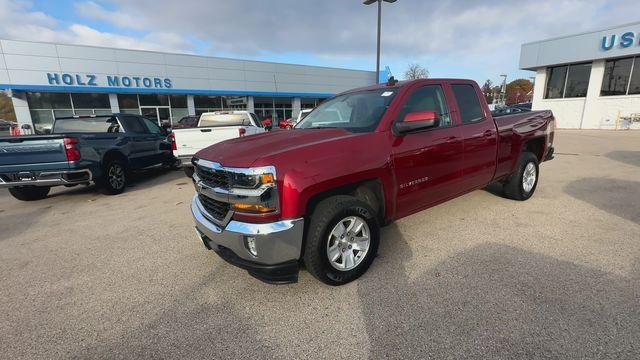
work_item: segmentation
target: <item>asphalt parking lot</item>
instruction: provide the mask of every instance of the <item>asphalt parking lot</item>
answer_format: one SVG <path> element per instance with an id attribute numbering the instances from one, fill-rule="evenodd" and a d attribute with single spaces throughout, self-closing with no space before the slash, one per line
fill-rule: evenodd
<path id="1" fill-rule="evenodd" d="M 135 182 L 124 194 L 106 197 L 91 187 L 56 188 L 48 199 L 30 203 L 15 201 L 6 190 L 0 190 L 0 358 L 344 358 L 515 358 L 546 357 L 569 358 L 640 358 L 640 132 L 559 131 L 556 140 L 556 159 L 541 166 L 541 178 L 535 196 L 525 203 L 497 197 L 498 189 L 480 190 L 384 227 L 378 259 L 361 279 L 342 287 L 327 287 L 303 271 L 297 284 L 278 286 L 263 284 L 207 251 L 195 236 L 188 207 L 194 188 L 181 171 L 161 172 Z"/>

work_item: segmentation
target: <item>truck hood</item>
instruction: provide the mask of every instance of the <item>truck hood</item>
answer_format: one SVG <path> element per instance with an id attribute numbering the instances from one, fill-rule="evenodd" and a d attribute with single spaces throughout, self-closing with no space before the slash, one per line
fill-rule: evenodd
<path id="1" fill-rule="evenodd" d="M 196 153 L 196 157 L 211 161 L 217 162 L 224 166 L 231 167 L 251 167 L 259 160 L 283 160 L 289 157 L 285 154 L 292 152 L 299 153 L 319 146 L 324 148 L 327 143 L 340 142 L 352 137 L 362 135 L 353 133 L 343 129 L 298 129 L 286 131 L 276 131 L 227 140 L 208 147 Z"/>

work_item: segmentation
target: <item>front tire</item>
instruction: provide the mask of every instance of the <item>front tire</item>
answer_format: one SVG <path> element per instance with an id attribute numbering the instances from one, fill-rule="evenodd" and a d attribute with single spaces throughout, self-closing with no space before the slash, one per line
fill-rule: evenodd
<path id="1" fill-rule="evenodd" d="M 46 186 L 45 187 L 31 186 L 20 186 L 16 187 L 9 188 L 10 194 L 15 198 L 22 201 L 31 201 L 40 200 L 46 198 L 50 191 L 50 187 Z"/>
<path id="2" fill-rule="evenodd" d="M 514 200 L 523 201 L 528 199 L 532 196 L 536 189 L 539 176 L 539 168 L 537 156 L 530 152 L 523 152 L 520 156 L 515 173 L 511 175 L 503 187 L 505 195 L 509 198 Z"/>
<path id="3" fill-rule="evenodd" d="M 351 196 L 340 195 L 328 198 L 318 204 L 312 215 L 306 239 L 304 259 L 307 270 L 315 277 L 326 284 L 336 286 L 348 283 L 362 276 L 372 263 L 377 253 L 379 242 L 379 225 L 374 211 L 368 204 Z"/>
<path id="4" fill-rule="evenodd" d="M 127 182 L 127 176 L 126 169 L 125 165 L 121 162 L 116 160 L 109 162 L 105 168 L 105 172 L 103 178 L 100 182 L 100 185 L 105 193 L 109 195 L 114 195 L 122 193 L 125 189 Z"/>

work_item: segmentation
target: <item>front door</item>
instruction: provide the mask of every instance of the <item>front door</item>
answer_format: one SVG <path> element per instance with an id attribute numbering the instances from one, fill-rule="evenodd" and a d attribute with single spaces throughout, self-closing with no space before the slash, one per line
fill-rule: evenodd
<path id="1" fill-rule="evenodd" d="M 440 120 L 437 127 L 418 132 L 395 136 L 392 145 L 393 158 L 395 175 L 397 180 L 397 217 L 401 217 L 411 214 L 455 195 L 458 191 L 463 155 L 462 139 L 459 125 L 453 123 L 446 101 L 443 88 L 439 85 L 426 85 L 414 89 L 401 110 L 396 122 L 403 121 L 405 115 L 411 112 L 422 111 L 434 111 L 439 114 Z"/>

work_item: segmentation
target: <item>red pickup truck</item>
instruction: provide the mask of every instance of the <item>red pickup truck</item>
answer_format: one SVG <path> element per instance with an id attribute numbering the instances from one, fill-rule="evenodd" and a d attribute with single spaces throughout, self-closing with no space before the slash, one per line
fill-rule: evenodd
<path id="1" fill-rule="evenodd" d="M 191 206 L 198 234 L 207 249 L 213 250 L 224 259 L 264 281 L 275 283 L 296 282 L 301 262 L 314 277 L 330 285 L 345 284 L 361 276 L 374 261 L 380 239 L 380 226 L 496 182 L 501 183 L 508 198 L 525 201 L 534 194 L 539 176 L 539 163 L 553 158 L 554 117 L 550 111 L 526 112 L 493 119 L 478 85 L 474 81 L 455 79 L 425 79 L 404 82 L 391 81 L 385 84 L 351 90 L 329 99 L 312 111 L 294 130 L 253 135 L 221 142 L 198 152 L 193 160 L 196 172 L 193 177 L 197 192 Z"/>

